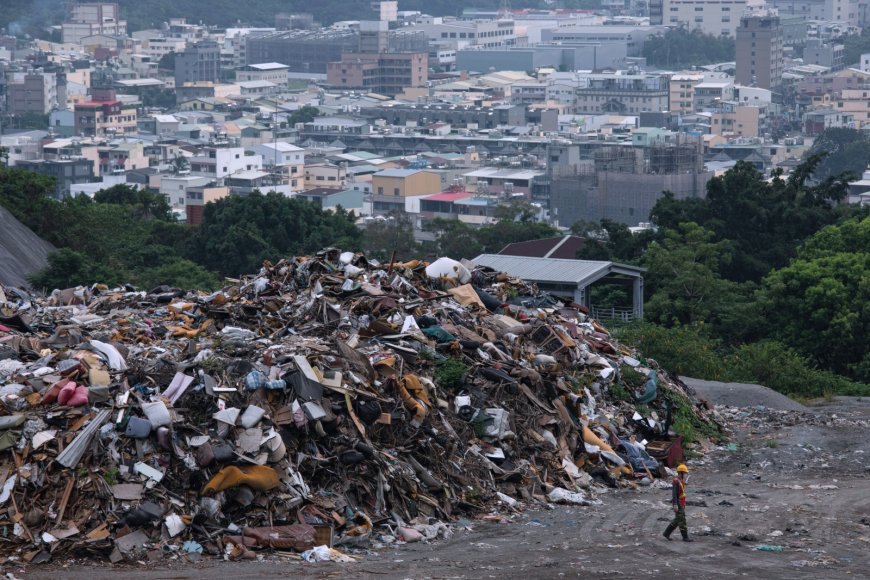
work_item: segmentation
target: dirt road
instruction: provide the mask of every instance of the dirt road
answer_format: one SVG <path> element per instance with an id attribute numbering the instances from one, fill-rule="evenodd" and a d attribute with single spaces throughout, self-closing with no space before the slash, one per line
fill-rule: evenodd
<path id="1" fill-rule="evenodd" d="M 748 406 L 724 410 L 733 422 L 734 446 L 711 450 L 703 459 L 690 461 L 688 521 L 695 542 L 667 541 L 660 535 L 670 517 L 668 489 L 618 490 L 599 495 L 600 506 L 576 508 L 559 506 L 551 510 L 531 510 L 511 516 L 506 523 L 474 522 L 472 530 L 458 532 L 451 540 L 430 545 L 414 544 L 368 552 L 360 562 L 349 564 L 324 563 L 310 564 L 273 556 L 268 562 L 235 563 L 207 561 L 196 564 L 170 563 L 165 567 L 148 569 L 74 566 L 65 569 L 9 568 L 3 571 L 20 576 L 90 579 L 103 577 L 220 579 L 297 577 L 322 578 L 522 578 L 601 577 L 650 578 L 860 578 L 867 577 L 870 563 L 870 399 L 844 399 L 799 411 L 750 406 L 761 400 L 747 388 L 738 402 Z"/>

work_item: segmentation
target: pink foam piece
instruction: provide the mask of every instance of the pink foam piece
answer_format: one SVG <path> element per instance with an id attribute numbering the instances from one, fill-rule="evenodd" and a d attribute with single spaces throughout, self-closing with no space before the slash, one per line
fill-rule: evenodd
<path id="1" fill-rule="evenodd" d="M 68 400 L 67 404 L 72 407 L 77 407 L 86 405 L 88 402 L 88 398 L 89 392 L 86 386 L 77 386 L 74 391 L 74 394 Z"/>
<path id="2" fill-rule="evenodd" d="M 61 389 L 57 397 L 57 401 L 62 405 L 67 405 L 69 401 L 75 393 L 77 384 L 74 382 L 70 382 Z"/>

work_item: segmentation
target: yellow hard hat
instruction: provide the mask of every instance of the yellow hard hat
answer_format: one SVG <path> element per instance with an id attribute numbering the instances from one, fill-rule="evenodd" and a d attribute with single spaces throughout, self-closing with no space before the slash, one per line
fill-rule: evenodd
<path id="1" fill-rule="evenodd" d="M 689 471 L 686 465 L 685 464 L 681 464 L 677 467 L 676 471 L 679 473 L 688 473 Z"/>

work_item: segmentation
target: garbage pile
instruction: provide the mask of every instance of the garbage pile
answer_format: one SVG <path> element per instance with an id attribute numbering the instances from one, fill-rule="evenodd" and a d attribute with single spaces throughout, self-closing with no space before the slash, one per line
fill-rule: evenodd
<path id="1" fill-rule="evenodd" d="M 648 484 L 681 458 L 680 440 L 669 427 L 676 421 L 718 431 L 714 412 L 694 400 L 681 382 L 615 339 L 579 305 L 562 302 L 509 275 L 447 259 L 380 264 L 359 254 L 329 249 L 312 256 L 282 260 L 209 295 L 161 287 L 148 292 L 100 286 L 60 290 L 43 299 L 17 289 L 0 287 L 0 557 L 37 564 L 58 557 L 92 557 L 116 562 L 172 554 L 251 558 L 261 549 L 307 551 L 319 546 L 353 549 L 378 541 L 418 541 L 450 536 L 449 522 L 513 508 L 519 502 L 594 503 L 597 488 Z"/>

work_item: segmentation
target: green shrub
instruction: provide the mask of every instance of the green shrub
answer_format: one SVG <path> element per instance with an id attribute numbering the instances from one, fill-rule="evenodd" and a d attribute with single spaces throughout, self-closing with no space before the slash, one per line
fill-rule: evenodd
<path id="1" fill-rule="evenodd" d="M 453 389 L 462 385 L 464 376 L 468 369 L 467 365 L 460 359 L 456 357 L 450 357 L 437 364 L 434 376 L 435 383 L 439 386 L 448 389 Z"/>
<path id="2" fill-rule="evenodd" d="M 711 380 L 720 380 L 727 374 L 721 350 L 721 343 L 708 335 L 706 328 L 702 323 L 666 328 L 652 323 L 640 322 L 619 329 L 618 336 L 620 341 L 637 347 L 645 357 L 655 359 L 662 368 L 676 374 Z"/>
<path id="3" fill-rule="evenodd" d="M 843 395 L 870 395 L 870 385 L 855 382 L 831 372 L 815 368 L 809 360 L 781 343 L 774 341 L 764 341 L 741 346 L 727 359 L 729 380 L 758 383 L 784 394 L 806 398 L 821 397 L 831 393 Z"/>

